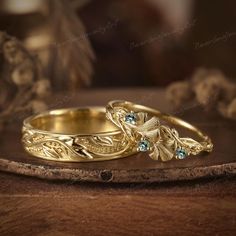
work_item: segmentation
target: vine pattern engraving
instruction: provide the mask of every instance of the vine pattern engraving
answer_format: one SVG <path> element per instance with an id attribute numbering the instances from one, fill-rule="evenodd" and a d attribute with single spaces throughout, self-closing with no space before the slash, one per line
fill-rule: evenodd
<path id="1" fill-rule="evenodd" d="M 23 127 L 23 132 L 22 141 L 26 150 L 30 153 L 36 156 L 43 157 L 52 160 L 60 160 L 71 161 L 80 159 L 85 161 L 96 158 L 102 157 L 105 155 L 115 155 L 119 152 L 125 152 L 128 147 L 128 142 L 124 138 L 124 134 L 119 134 L 108 136 L 80 136 L 58 135 L 54 135 L 42 134 L 36 131 L 24 128 Z"/>

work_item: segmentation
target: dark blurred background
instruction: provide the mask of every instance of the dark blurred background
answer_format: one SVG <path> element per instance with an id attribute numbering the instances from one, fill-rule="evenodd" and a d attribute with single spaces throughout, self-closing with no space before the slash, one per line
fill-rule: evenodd
<path id="1" fill-rule="evenodd" d="M 236 2 L 232 0 L 225 1 L 221 0 L 214 1 L 194 0 L 108 0 L 72 1 L 34 0 L 30 1 L 2 0 L 0 4 L 0 29 L 20 39 L 28 49 L 37 55 L 41 59 L 46 76 L 52 78 L 53 86 L 57 89 L 63 88 L 70 75 L 74 80 L 79 79 L 80 83 L 75 83 L 77 87 L 112 87 L 143 86 L 164 86 L 174 81 L 186 79 L 191 75 L 196 68 L 201 66 L 220 69 L 231 78 L 236 77 L 236 68 L 235 64 L 236 58 Z M 68 71 L 74 71 L 74 74 L 68 75 Z M 85 26 L 85 31 L 80 22 Z"/>

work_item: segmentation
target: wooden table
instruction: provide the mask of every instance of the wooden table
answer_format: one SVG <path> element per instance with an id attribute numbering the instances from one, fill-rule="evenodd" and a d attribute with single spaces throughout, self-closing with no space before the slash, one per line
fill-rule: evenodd
<path id="1" fill-rule="evenodd" d="M 37 178 L 22 176 L 4 172 L 0 172 L 1 183 L 0 188 L 0 235 L 102 235 L 234 235 L 236 231 L 236 177 L 228 172 L 223 176 L 185 181 L 178 181 L 163 183 L 129 183 L 125 184 L 111 183 L 82 183 L 74 181 L 41 180 Z M 72 105 L 104 105 L 109 99 L 123 98 L 145 104 L 150 104 L 160 91 L 152 90 L 116 90 L 112 91 L 81 92 L 81 98 L 76 101 L 74 95 L 65 95 L 64 99 L 55 97 L 55 102 L 51 103 L 51 108 L 66 106 L 68 102 Z M 231 155 L 236 155 L 233 146 Z M 163 105 L 162 109 L 166 111 L 167 107 Z"/>

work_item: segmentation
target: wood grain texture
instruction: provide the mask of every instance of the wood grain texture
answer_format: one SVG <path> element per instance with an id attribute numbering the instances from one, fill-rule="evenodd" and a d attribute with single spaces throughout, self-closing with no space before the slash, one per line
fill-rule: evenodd
<path id="1" fill-rule="evenodd" d="M 156 184 L 104 184 L 69 182 L 48 182 L 34 178 L 12 175 L 13 174 L 0 173 L 1 182 L 0 193 L 0 236 L 17 235 L 40 235 L 74 235 L 78 236 L 91 235 L 122 235 L 133 236 L 142 235 L 146 236 L 153 235 L 208 235 L 229 236 L 234 235 L 236 228 L 236 181 L 235 177 L 193 181 Z"/>
<path id="2" fill-rule="evenodd" d="M 129 182 L 157 182 L 181 180 L 230 175 L 236 175 L 236 148 L 235 144 L 236 134 L 236 122 L 230 121 L 222 118 L 214 114 L 206 114 L 194 104 L 186 108 L 178 110 L 175 114 L 196 125 L 207 133 L 212 138 L 214 146 L 214 150 L 211 154 L 194 156 L 181 161 L 175 160 L 165 163 L 151 160 L 147 154 L 140 154 L 126 158 L 112 161 L 88 163 L 65 163 L 45 161 L 31 156 L 25 153 L 20 142 L 22 118 L 4 132 L 0 139 L 0 170 L 10 172 L 52 180 L 58 179 L 78 181 L 107 182 L 116 182 L 120 183 Z M 164 97 L 164 91 L 160 90 L 134 89 L 132 90 L 111 90 L 107 91 L 100 90 L 84 91 L 76 95 L 62 94 L 52 97 L 50 101 L 50 109 L 62 107 L 78 106 L 101 105 L 105 105 L 109 100 L 116 99 L 123 99 L 150 106 L 156 107 L 164 112 L 170 112 L 170 107 Z"/>

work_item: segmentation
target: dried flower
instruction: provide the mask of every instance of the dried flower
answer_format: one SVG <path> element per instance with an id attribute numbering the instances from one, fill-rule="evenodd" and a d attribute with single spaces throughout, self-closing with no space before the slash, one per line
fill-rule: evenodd
<path id="1" fill-rule="evenodd" d="M 236 112 L 236 84 L 228 80 L 224 74 L 221 71 L 213 69 L 207 70 L 209 69 L 200 68 L 194 73 L 191 79 L 186 86 L 186 82 L 174 83 L 170 85 L 167 89 L 167 97 L 175 106 L 179 106 L 185 103 L 194 99 L 205 108 L 210 109 L 214 109 L 218 111 L 222 115 L 227 118 L 236 119 L 235 110 Z M 188 96 L 191 92 L 193 96 Z"/>
<path id="2" fill-rule="evenodd" d="M 38 61 L 33 57 L 30 54 L 23 46 L 19 41 L 3 32 L 0 32 L 0 49 L 2 53 L 0 54 L 2 65 L 3 70 L 0 71 L 1 75 L 0 86 L 0 130 L 8 123 L 12 122 L 12 117 L 18 117 L 15 115 L 21 112 L 29 112 L 29 107 L 31 111 L 38 112 L 46 109 L 47 107 L 45 103 L 41 100 L 48 90 L 49 86 L 49 81 L 43 80 L 38 81 L 42 76 Z M 35 89 L 34 84 L 37 84 Z"/>
<path id="3" fill-rule="evenodd" d="M 16 85 L 21 86 L 26 85 L 30 85 L 33 81 L 34 73 L 34 69 L 32 63 L 30 61 L 26 61 L 18 66 L 13 70 L 12 76 L 12 80 Z"/>
<path id="4" fill-rule="evenodd" d="M 230 118 L 232 118 L 236 119 L 236 99 L 235 97 L 229 105 L 228 104 L 227 111 L 227 116 Z"/>
<path id="5" fill-rule="evenodd" d="M 195 91 L 197 101 L 202 105 L 211 106 L 217 102 L 219 97 L 222 90 L 222 84 L 224 81 L 224 80 L 221 76 L 219 77 L 218 77 L 211 76 L 207 77 L 203 80 L 197 84 L 196 84 L 194 89 Z"/>
<path id="6" fill-rule="evenodd" d="M 37 113 L 47 110 L 48 107 L 47 107 L 46 103 L 42 102 L 44 101 L 38 100 L 34 100 L 30 102 L 30 106 L 33 112 L 33 113 Z"/>
<path id="7" fill-rule="evenodd" d="M 194 95 L 192 90 L 191 89 L 191 85 L 190 83 L 186 81 L 181 81 L 183 82 L 176 82 L 172 84 L 168 87 L 166 92 L 167 94 L 167 99 L 170 100 L 171 103 L 175 105 L 174 106 L 178 107 L 182 104 L 185 103 L 190 100 L 193 96 Z"/>
<path id="8" fill-rule="evenodd" d="M 49 95 L 50 88 L 50 84 L 49 80 L 46 79 L 42 79 L 35 82 L 37 83 L 34 84 L 34 88 L 35 92 L 38 96 L 39 97 L 45 97 Z"/>
<path id="9" fill-rule="evenodd" d="M 227 103 L 228 103 L 233 100 L 236 96 L 236 84 L 230 81 L 226 81 L 226 82 L 222 84 L 222 90 L 221 97 L 222 101 L 226 102 Z"/>
<path id="10" fill-rule="evenodd" d="M 191 80 L 194 87 L 195 87 L 195 85 L 204 80 L 205 80 L 206 76 L 207 76 L 209 71 L 205 68 L 200 67 L 200 68 L 197 69 L 192 76 Z"/>
<path id="11" fill-rule="evenodd" d="M 22 62 L 23 62 L 26 57 L 26 56 L 22 49 L 20 49 L 19 44 L 16 40 L 12 39 L 14 40 L 9 40 L 4 43 L 3 48 L 3 52 L 6 60 L 11 64 L 17 65 L 18 64 Z"/>
<path id="12" fill-rule="evenodd" d="M 200 68 L 196 70 L 192 76 L 191 81 L 191 82 L 193 86 L 194 87 L 200 83 L 206 80 L 208 80 L 209 77 L 213 77 L 218 78 L 218 80 L 226 81 L 225 75 L 219 70 L 215 69 L 212 69 Z"/>

